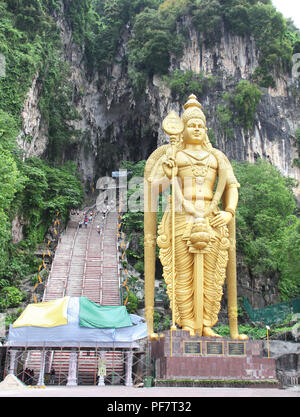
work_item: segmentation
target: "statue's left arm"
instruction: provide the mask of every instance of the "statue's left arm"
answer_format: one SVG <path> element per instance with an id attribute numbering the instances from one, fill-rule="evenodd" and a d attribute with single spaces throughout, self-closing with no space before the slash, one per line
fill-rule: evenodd
<path id="1" fill-rule="evenodd" d="M 215 155 L 218 161 L 219 181 L 221 176 L 225 186 L 222 198 L 223 204 L 223 211 L 220 211 L 210 222 L 213 227 L 221 227 L 229 224 L 232 220 L 235 215 L 235 213 L 238 201 L 238 192 L 239 184 L 233 172 L 232 166 L 226 156 L 221 152 L 217 151 Z"/>

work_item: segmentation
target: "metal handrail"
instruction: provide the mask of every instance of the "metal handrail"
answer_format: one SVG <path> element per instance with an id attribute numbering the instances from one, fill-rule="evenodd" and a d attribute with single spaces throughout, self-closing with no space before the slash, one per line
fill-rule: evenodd
<path id="1" fill-rule="evenodd" d="M 103 281 L 104 263 L 104 240 L 105 228 L 107 220 L 107 215 L 105 215 L 105 218 L 103 223 L 103 227 L 101 235 L 100 248 L 101 263 L 100 276 L 100 289 L 99 300 L 99 304 L 102 305 L 103 301 Z"/>
<path id="2" fill-rule="evenodd" d="M 63 296 L 65 296 L 66 291 L 70 275 L 71 263 L 72 263 L 73 253 L 75 245 L 75 242 L 77 239 L 79 228 L 79 226 L 78 225 L 72 241 L 72 247 L 70 252 L 70 256 L 68 261 L 68 265 L 67 274 L 64 285 Z"/>
<path id="3" fill-rule="evenodd" d="M 87 262 L 89 246 L 90 241 L 91 231 L 92 231 L 95 219 L 98 215 L 98 214 L 93 217 L 93 218 L 90 229 L 88 233 L 88 236 L 86 244 L 85 255 L 84 268 L 82 280 L 82 288 L 81 292 L 83 296 L 83 291 L 85 287 L 86 274 Z"/>
<path id="4" fill-rule="evenodd" d="M 65 296 L 66 289 L 70 271 L 72 256 L 73 258 L 73 252 L 79 229 L 78 225 L 72 241 L 72 245 L 70 253 L 70 256 L 68 260 L 68 267 L 66 279 L 64 283 L 63 296 Z M 52 272 L 53 267 L 54 267 L 57 251 L 61 243 L 61 239 L 59 239 L 57 246 L 55 250 L 55 254 L 47 280 L 45 287 L 42 301 L 46 300 L 48 286 L 50 283 Z M 66 227 L 65 231 L 68 228 Z"/>
<path id="5" fill-rule="evenodd" d="M 68 266 L 66 278 L 64 284 L 63 292 L 63 296 L 65 296 L 67 286 L 69 279 L 70 271 L 73 255 L 74 248 L 75 246 L 75 242 L 77 238 L 79 229 L 78 225 L 72 241 L 72 245 L 69 258 L 68 261 Z M 48 287 L 50 283 L 51 277 L 53 271 L 52 270 L 54 266 L 55 262 L 55 258 L 57 253 L 57 249 L 58 249 L 61 243 L 60 239 L 55 250 L 55 254 L 48 277 L 47 278 L 47 282 L 45 286 L 43 297 L 42 301 L 45 301 L 47 294 Z M 95 203 L 93 206 L 89 207 L 85 207 L 82 211 L 84 212 L 88 210 L 90 210 L 96 207 Z"/>

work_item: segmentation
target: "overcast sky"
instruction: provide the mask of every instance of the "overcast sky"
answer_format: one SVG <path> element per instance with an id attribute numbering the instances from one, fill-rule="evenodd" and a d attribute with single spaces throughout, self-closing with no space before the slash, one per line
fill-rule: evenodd
<path id="1" fill-rule="evenodd" d="M 300 29 L 300 1 L 298 0 L 272 0 L 273 4 L 277 9 L 279 11 L 283 14 L 284 17 L 289 18 L 289 17 L 293 19 L 295 26 Z"/>

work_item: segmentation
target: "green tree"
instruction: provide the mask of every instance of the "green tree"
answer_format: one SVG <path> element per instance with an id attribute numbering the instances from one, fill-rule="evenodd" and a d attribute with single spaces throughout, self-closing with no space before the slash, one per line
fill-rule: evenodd
<path id="1" fill-rule="evenodd" d="M 59 211 L 65 221 L 68 219 L 68 214 L 71 208 L 79 207 L 83 200 L 83 191 L 82 186 L 76 172 L 76 165 L 72 162 L 58 168 L 52 167 L 41 160 L 37 158 L 29 158 L 22 166 L 22 173 L 27 179 L 24 190 L 18 199 L 18 206 L 27 222 L 22 229 L 28 246 L 34 248 L 36 244 L 41 242 L 56 213 Z"/>
<path id="2" fill-rule="evenodd" d="M 67 18 L 71 24 L 71 27 L 74 40 L 76 43 L 81 44 L 85 37 L 88 25 L 88 21 L 89 11 L 91 6 L 92 0 L 64 0 L 64 13 Z"/>
<path id="3" fill-rule="evenodd" d="M 192 71 L 188 70 L 184 72 L 177 69 L 170 77 L 169 86 L 171 90 L 173 98 L 177 100 L 181 103 L 186 100 L 188 95 L 192 92 L 194 94 L 200 99 L 203 92 L 204 82 L 204 78 L 203 74 L 196 74 Z"/>
<path id="4" fill-rule="evenodd" d="M 281 242 L 280 260 L 280 264 L 279 268 L 281 273 L 282 278 L 279 284 L 279 289 L 283 300 L 287 300 L 298 297 L 300 293 L 300 265 L 299 261 L 300 245 L 300 219 L 295 217 L 290 220 L 290 225 L 284 230 Z"/>
<path id="5" fill-rule="evenodd" d="M 12 202 L 14 198 L 16 193 L 21 191 L 23 186 L 23 182 L 24 178 L 20 174 L 15 161 L 8 150 L 5 150 L 0 144 L 0 209 L 2 214 L 0 219 L 5 223 L 8 216 L 4 213 L 9 211 Z"/>
<path id="6" fill-rule="evenodd" d="M 249 8 L 248 14 L 251 31 L 255 39 L 257 45 L 260 51 L 259 65 L 254 74 L 254 80 L 264 87 L 275 86 L 273 74 L 282 72 L 282 70 L 286 72 L 290 69 L 292 54 L 292 42 L 286 37 L 287 29 L 286 22 L 282 15 L 270 4 L 264 5 L 256 4 Z"/>
<path id="7" fill-rule="evenodd" d="M 233 163 L 235 173 L 241 185 L 237 217 L 237 237 L 238 247 L 244 255 L 253 276 L 261 276 L 268 277 L 276 281 L 280 280 L 282 286 L 288 280 L 287 265 L 285 255 L 293 241 L 289 239 L 291 224 L 297 224 L 297 219 L 295 215 L 296 205 L 295 199 L 292 191 L 293 181 L 282 176 L 277 169 L 265 161 L 259 160 L 256 164 L 244 163 Z M 297 275 L 297 269 L 295 262 L 290 264 L 293 271 L 292 280 Z M 293 227 L 294 241 L 298 229 Z M 300 289 L 296 281 L 293 281 L 297 289 L 294 294 Z M 286 296 L 286 292 L 281 295 Z"/>
<path id="8" fill-rule="evenodd" d="M 248 13 L 249 6 L 245 4 L 241 4 L 242 2 L 236 0 L 234 5 L 233 3 L 230 7 L 224 7 L 224 22 L 228 30 L 235 34 L 240 36 L 249 35 L 251 30 Z"/>
<path id="9" fill-rule="evenodd" d="M 145 74 L 152 77 L 155 74 L 167 74 L 169 69 L 171 53 L 179 57 L 182 52 L 182 37 L 175 32 L 173 27 L 174 21 L 166 18 L 167 9 L 162 13 L 155 9 L 145 8 L 142 12 L 137 15 L 133 27 L 133 38 L 128 42 L 129 54 L 128 58 L 129 68 L 129 74 L 131 77 L 133 85 L 143 88 L 145 84 L 145 78 L 137 73 Z"/>
<path id="10" fill-rule="evenodd" d="M 21 304 L 21 303 L 25 297 L 25 295 L 17 288 L 13 286 L 9 286 L 2 288 L 0 291 L 0 311 L 4 311 L 9 307 L 16 307 Z"/>
<path id="11" fill-rule="evenodd" d="M 149 39 L 144 45 L 142 51 L 143 55 L 143 65 L 145 69 L 150 75 L 157 74 L 163 74 L 168 72 L 168 68 L 170 60 L 170 50 L 171 36 L 167 33 L 162 30 L 156 30 Z"/>
<path id="12" fill-rule="evenodd" d="M 213 0 L 209 1 L 205 0 L 199 0 L 196 7 L 193 12 L 193 23 L 196 28 L 203 36 L 206 44 L 211 45 L 215 43 L 220 40 L 222 33 L 220 29 L 223 21 L 222 16 L 222 7 L 218 0 Z"/>
<path id="13" fill-rule="evenodd" d="M 228 138 L 233 136 L 233 128 L 238 125 L 247 130 L 253 129 L 256 111 L 261 99 L 262 94 L 259 88 L 254 84 L 244 80 L 239 82 L 237 86 L 230 92 L 224 94 L 223 97 L 224 104 L 220 104 L 217 108 L 217 115 L 224 132 Z"/>
<path id="14" fill-rule="evenodd" d="M 265 5 L 261 4 L 256 4 L 249 8 L 248 13 L 251 32 L 254 36 L 256 41 L 259 48 L 264 48 L 266 43 L 270 43 L 277 39 L 282 39 L 286 29 L 286 24 L 284 19 L 281 13 L 276 11 L 276 9 L 270 4 Z"/>
<path id="15" fill-rule="evenodd" d="M 11 221 L 12 219 L 11 206 L 16 194 L 21 192 L 22 190 L 25 178 L 23 178 L 18 169 L 15 161 L 9 151 L 5 149 L 0 145 L 0 276 L 6 267 L 9 257 L 7 245 L 11 238 Z"/>
<path id="16" fill-rule="evenodd" d="M 240 81 L 235 90 L 233 100 L 233 104 L 235 109 L 237 113 L 238 119 L 241 124 L 245 129 L 250 130 L 253 128 L 255 114 L 257 110 L 257 107 L 261 99 L 261 92 L 257 86 L 247 81 Z"/>
<path id="17" fill-rule="evenodd" d="M 218 118 L 225 136 L 227 138 L 232 138 L 233 136 L 233 112 L 231 108 L 230 108 L 228 104 L 220 104 L 217 108 L 216 110 L 216 114 Z"/>
<path id="18" fill-rule="evenodd" d="M 16 155 L 17 149 L 16 142 L 16 138 L 19 132 L 19 127 L 17 122 L 15 118 L 8 113 L 0 109 L 0 140 L 1 146 L 3 150 L 7 150 Z"/>

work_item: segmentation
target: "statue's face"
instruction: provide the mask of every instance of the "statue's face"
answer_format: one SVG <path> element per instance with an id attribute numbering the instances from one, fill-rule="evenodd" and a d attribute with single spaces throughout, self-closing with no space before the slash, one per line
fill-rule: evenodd
<path id="1" fill-rule="evenodd" d="M 189 120 L 188 121 L 185 126 L 185 128 L 183 134 L 183 139 L 186 144 L 201 144 L 204 142 L 206 134 L 206 128 L 205 124 L 202 119 L 194 118 Z"/>

